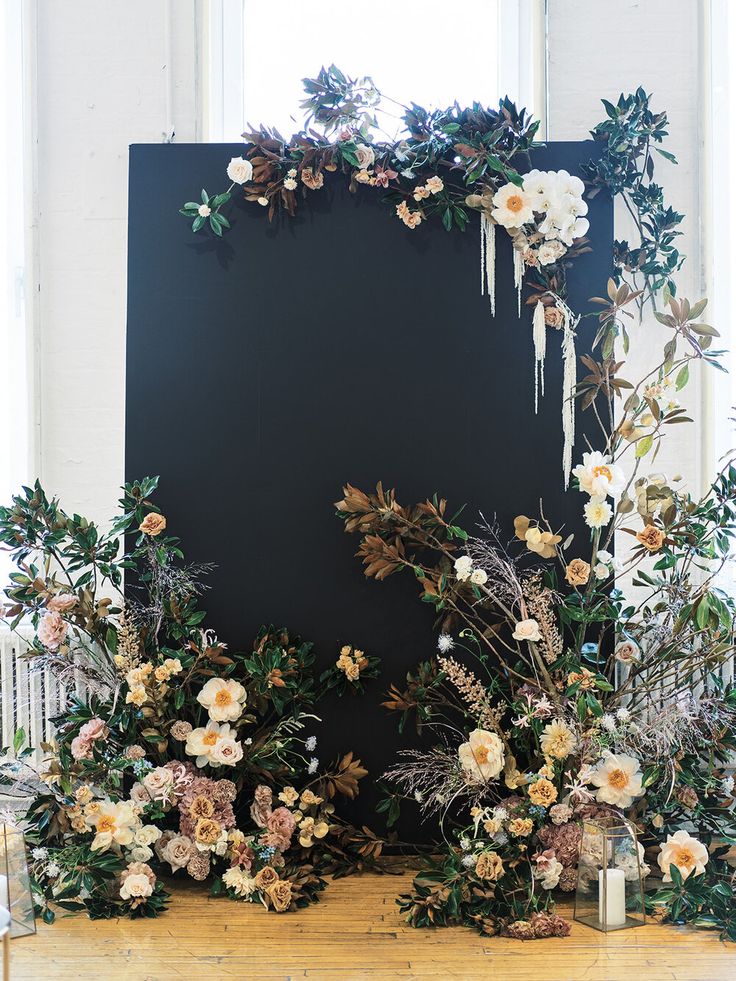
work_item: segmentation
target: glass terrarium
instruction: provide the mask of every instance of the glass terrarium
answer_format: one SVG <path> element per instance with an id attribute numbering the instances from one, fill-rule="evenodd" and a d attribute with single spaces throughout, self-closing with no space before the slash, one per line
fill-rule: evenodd
<path id="1" fill-rule="evenodd" d="M 638 841 L 636 829 L 629 823 L 614 817 L 585 820 L 583 824 L 574 915 L 574 919 L 598 930 L 606 932 L 644 925 L 645 920 L 644 891 L 642 873 L 643 849 Z"/>
<path id="2" fill-rule="evenodd" d="M 25 842 L 23 832 L 17 827 L 3 823 L 0 827 L 0 906 L 8 910 L 11 918 L 10 929 L 10 937 L 14 938 L 35 933 L 36 929 L 35 925 L 34 908 L 28 868 Z"/>

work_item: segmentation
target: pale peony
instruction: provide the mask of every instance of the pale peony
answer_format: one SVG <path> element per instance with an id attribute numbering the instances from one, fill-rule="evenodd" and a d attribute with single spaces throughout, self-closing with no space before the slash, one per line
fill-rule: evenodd
<path id="1" fill-rule="evenodd" d="M 238 866 L 234 866 L 226 871 L 222 876 L 222 880 L 225 886 L 233 891 L 237 896 L 245 898 L 249 897 L 257 889 L 256 885 L 255 878 L 250 876 L 247 872 Z"/>
<path id="2" fill-rule="evenodd" d="M 358 144 L 355 149 L 355 156 L 358 162 L 359 168 L 363 170 L 367 169 L 373 165 L 375 161 L 375 154 L 373 148 L 364 144 Z"/>
<path id="3" fill-rule="evenodd" d="M 592 497 L 584 506 L 585 523 L 591 528 L 596 529 L 606 526 L 610 521 L 613 516 L 613 511 L 610 505 L 606 499 L 602 497 Z"/>
<path id="4" fill-rule="evenodd" d="M 238 757 L 231 762 L 237 762 L 242 756 L 242 747 L 234 739 L 234 732 L 226 722 L 221 725 L 214 721 L 209 721 L 206 726 L 195 729 L 188 735 L 185 745 L 185 751 L 187 755 L 196 757 L 196 765 L 201 768 L 208 764 L 218 766 L 230 761 L 229 757 Z M 222 739 L 227 741 L 224 753 L 217 755 L 217 746 Z M 236 756 L 239 749 L 241 756 Z"/>
<path id="5" fill-rule="evenodd" d="M 197 696 L 197 701 L 207 709 L 211 720 L 219 722 L 227 722 L 236 721 L 242 714 L 246 698 L 245 688 L 238 682 L 231 679 L 211 678 L 203 687 Z"/>
<path id="6" fill-rule="evenodd" d="M 660 853 L 658 857 L 658 863 L 663 873 L 663 882 L 671 882 L 670 865 L 677 867 L 683 878 L 688 878 L 691 874 L 697 876 L 703 874 L 709 859 L 707 847 L 683 829 L 672 835 L 668 835 L 667 840 L 660 844 Z"/>
<path id="7" fill-rule="evenodd" d="M 472 781 L 484 783 L 497 777 L 503 769 L 505 763 L 503 744 L 500 738 L 495 734 L 482 729 L 476 729 L 469 734 L 468 741 L 460 745 L 458 753 L 460 763 L 464 771 Z"/>
<path id="8" fill-rule="evenodd" d="M 596 800 L 601 803 L 606 803 L 625 809 L 631 806 L 635 798 L 642 796 L 645 791 L 642 785 L 643 776 L 638 759 L 625 754 L 616 754 L 606 751 L 591 775 L 589 783 L 598 788 L 596 792 Z"/>
<path id="9" fill-rule="evenodd" d="M 71 753 L 73 758 L 78 761 L 92 758 L 92 743 L 84 739 L 80 736 L 77 736 L 72 739 L 71 746 Z"/>
<path id="10" fill-rule="evenodd" d="M 241 157 L 232 158 L 227 168 L 227 175 L 230 181 L 241 185 L 251 180 L 253 173 L 253 165 L 248 161 Z"/>
<path id="11" fill-rule="evenodd" d="M 519 621 L 515 624 L 515 628 L 513 632 L 512 637 L 516 640 L 531 642 L 539 642 L 541 639 L 541 634 L 538 622 L 532 618 Z"/>
<path id="12" fill-rule="evenodd" d="M 57 651 L 64 641 L 68 630 L 68 625 L 63 619 L 60 613 L 53 610 L 42 615 L 38 629 L 38 638 L 43 646 L 52 651 Z"/>
<path id="13" fill-rule="evenodd" d="M 95 717 L 80 727 L 79 736 L 90 743 L 100 739 L 106 739 L 109 731 L 107 726 L 103 720 Z"/>
<path id="14" fill-rule="evenodd" d="M 491 213 L 497 223 L 507 228 L 519 228 L 524 224 L 533 220 L 532 197 L 522 189 L 511 183 L 507 183 L 494 194 L 492 201 L 494 207 Z"/>
<path id="15" fill-rule="evenodd" d="M 558 719 L 547 724 L 542 731 L 540 742 L 540 747 L 544 756 L 559 760 L 567 758 L 576 748 L 577 742 L 575 734 L 563 720 Z"/>
<path id="16" fill-rule="evenodd" d="M 613 497 L 622 491 L 626 483 L 625 474 L 619 466 L 610 461 L 609 457 L 597 451 L 583 453 L 583 462 L 573 469 L 573 475 L 578 479 L 580 490 L 595 498 Z"/>
<path id="17" fill-rule="evenodd" d="M 91 822 L 96 834 L 90 849 L 104 851 L 110 848 L 113 844 L 127 846 L 132 845 L 136 832 L 140 825 L 140 821 L 132 805 L 128 802 L 115 803 L 109 800 L 100 802 L 99 807 Z"/>

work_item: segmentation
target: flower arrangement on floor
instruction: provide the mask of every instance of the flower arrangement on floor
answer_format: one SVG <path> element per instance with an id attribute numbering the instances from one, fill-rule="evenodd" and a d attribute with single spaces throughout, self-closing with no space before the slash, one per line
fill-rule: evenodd
<path id="1" fill-rule="evenodd" d="M 648 911 L 659 920 L 714 928 L 736 941 L 736 882 L 728 851 L 736 842 L 733 755 L 736 750 L 736 689 L 720 668 L 733 660 L 736 647 L 736 601 L 717 584 L 736 536 L 736 465 L 727 459 L 707 493 L 699 500 L 678 487 L 679 479 L 645 471 L 672 424 L 690 421 L 677 399 L 695 362 L 719 366 L 719 353 L 710 348 L 717 331 L 701 320 L 706 303 L 677 299 L 669 277 L 683 262 L 671 243 L 681 217 L 663 206 L 661 188 L 653 184 L 652 145 L 662 134 L 667 117 L 653 115 L 641 91 L 607 106 L 608 120 L 593 133 L 605 144 L 601 161 L 587 176 L 626 198 L 641 230 L 641 244 L 618 243 L 616 277 L 598 302 L 600 330 L 576 394 L 600 425 L 600 448 L 584 452 L 573 472 L 574 489 L 591 536 L 585 543 L 540 516 L 517 515 L 513 529 L 482 520 L 473 534 L 461 527 L 438 496 L 409 507 L 379 483 L 374 494 L 348 485 L 336 507 L 348 533 L 356 534 L 366 575 L 381 581 L 403 570 L 416 578 L 422 600 L 437 613 L 438 653 L 390 691 L 385 705 L 433 737 L 433 746 L 406 751 L 386 776 L 393 786 L 381 809 L 394 821 L 404 800 L 416 800 L 424 817 L 438 819 L 446 841 L 442 856 L 422 870 L 400 905 L 414 926 L 463 924 L 521 939 L 566 935 L 570 925 L 554 911 L 553 892 L 576 889 L 583 819 L 621 818 L 639 828 L 640 844 L 617 858 L 625 879 L 649 876 Z M 651 305 L 668 334 L 659 363 L 635 384 L 624 377 L 618 348 L 628 351 L 630 306 Z M 628 537 L 632 547 L 616 557 L 613 546 Z"/>
<path id="2" fill-rule="evenodd" d="M 166 519 L 150 499 L 158 480 L 147 479 L 125 486 L 120 514 L 107 534 L 82 517 L 68 515 L 36 485 L 15 497 L 11 506 L 0 508 L 0 539 L 18 564 L 7 592 L 6 619 L 33 623 L 35 638 L 26 655 L 31 669 L 49 668 L 64 689 L 80 681 L 89 695 L 85 702 L 74 698 L 55 721 L 56 736 L 38 773 L 29 764 L 25 732 L 16 733 L 17 761 L 4 763 L 0 776 L 3 791 L 28 808 L 23 825 L 32 848 L 32 874 L 42 916 L 51 923 L 55 909 L 86 910 L 91 917 L 156 916 L 166 907 L 169 877 L 209 880 L 213 894 L 259 903 L 280 913 L 317 900 L 326 872 L 345 873 L 380 854 L 381 841 L 343 822 L 335 811 L 335 797 L 353 798 L 366 771 L 351 752 L 323 770 L 316 755 L 316 704 L 324 691 L 341 685 L 346 675 L 335 665 L 316 680 L 313 647 L 283 629 L 261 628 L 250 653 L 233 653 L 206 627 L 199 603 L 206 567 L 186 565 L 178 539 L 168 534 Z M 135 539 L 129 552 L 119 549 L 124 533 Z M 377 659 L 369 658 L 373 675 Z"/>

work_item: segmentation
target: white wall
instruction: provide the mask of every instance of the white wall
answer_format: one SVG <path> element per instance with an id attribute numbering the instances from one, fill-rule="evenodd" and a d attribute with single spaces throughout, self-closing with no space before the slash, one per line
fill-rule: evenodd
<path id="1" fill-rule="evenodd" d="M 48 489 L 59 495 L 67 508 L 101 519 L 111 513 L 123 477 L 127 171 L 128 144 L 163 140 L 170 116 L 178 141 L 193 141 L 199 136 L 198 57 L 203 48 L 201 0 L 38 0 L 37 70 L 40 240 L 40 296 L 38 329 L 40 348 L 40 473 Z M 600 97 L 613 97 L 640 84 L 655 92 L 655 105 L 668 109 L 672 124 L 671 147 L 681 160 L 678 168 L 662 163 L 661 176 L 673 205 L 689 215 L 681 248 L 690 256 L 681 292 L 692 297 L 700 296 L 697 221 L 699 187 L 698 78 L 698 2 L 683 0 L 549 0 L 550 139 L 582 139 L 601 116 Z M 682 473 L 695 490 L 700 482 L 696 429 L 677 426 L 678 444 L 671 438 L 656 467 Z M 659 328 L 648 323 L 637 331 L 637 359 L 649 363 L 661 345 Z M 699 412 L 700 385 L 691 383 L 684 401 Z M 617 213 L 617 235 L 627 234 Z M 166 10 L 171 12 L 168 46 Z M 167 113 L 167 84 L 172 85 Z"/>
<path id="2" fill-rule="evenodd" d="M 699 215 L 701 187 L 699 165 L 702 158 L 702 138 L 697 117 L 706 111 L 701 97 L 700 0 L 563 0 L 549 0 L 549 138 L 555 140 L 583 140 L 593 126 L 605 116 L 600 98 L 615 102 L 621 92 L 629 93 L 641 84 L 653 97 L 653 108 L 669 113 L 671 139 L 664 145 L 678 157 L 678 167 L 657 159 L 656 180 L 664 186 L 666 200 L 687 217 L 677 247 L 688 256 L 684 268 L 676 278 L 678 294 L 697 301 L 704 293 L 701 270 Z M 695 413 L 696 426 L 672 426 L 653 467 L 671 477 L 680 472 L 687 488 L 698 495 L 708 476 L 702 455 L 699 429 L 702 419 L 703 386 L 699 371 L 692 371 L 690 383 L 681 395 L 682 404 Z M 631 359 L 622 375 L 635 381 L 660 362 L 662 348 L 670 333 L 649 316 L 632 330 Z M 618 239 L 636 236 L 623 205 L 617 205 L 615 213 L 615 234 Z"/>
<path id="3" fill-rule="evenodd" d="M 60 496 L 65 507 L 100 520 L 110 515 L 123 478 L 127 183 L 128 145 L 135 142 L 161 142 L 172 125 L 177 141 L 194 141 L 198 135 L 196 0 L 68 0 L 39 0 L 36 62 L 38 154 L 39 286 L 38 320 L 40 411 L 38 442 L 40 474 L 48 490 Z M 167 22 L 167 9 L 175 10 Z"/>

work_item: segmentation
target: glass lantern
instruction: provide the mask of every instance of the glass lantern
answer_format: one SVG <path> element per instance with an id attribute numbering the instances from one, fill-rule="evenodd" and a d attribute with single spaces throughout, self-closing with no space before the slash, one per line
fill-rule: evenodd
<path id="1" fill-rule="evenodd" d="M 615 816 L 584 820 L 583 825 L 574 914 L 574 919 L 598 930 L 606 932 L 644 925 L 645 920 L 644 891 L 642 877 L 643 847 L 638 842 L 636 829 L 630 824 Z"/>
<path id="2" fill-rule="evenodd" d="M 0 827 L 0 907 L 7 909 L 10 914 L 10 937 L 14 938 L 36 933 L 33 899 L 28 868 L 25 842 L 23 832 L 17 827 L 3 823 Z"/>

